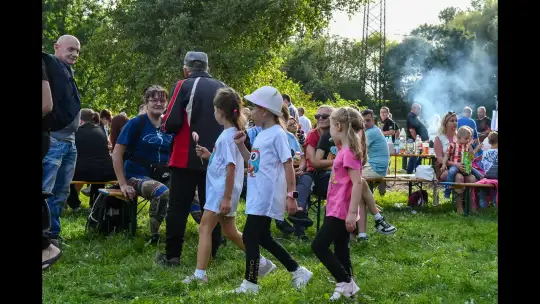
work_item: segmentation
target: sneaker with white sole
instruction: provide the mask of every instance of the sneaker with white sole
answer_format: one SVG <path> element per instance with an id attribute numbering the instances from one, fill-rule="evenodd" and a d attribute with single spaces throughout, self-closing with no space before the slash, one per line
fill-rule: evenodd
<path id="1" fill-rule="evenodd" d="M 237 288 L 231 291 L 231 293 L 242 294 L 257 294 L 259 290 L 259 285 L 255 284 L 244 279 L 240 286 Z"/>
<path id="2" fill-rule="evenodd" d="M 397 228 L 385 221 L 384 217 L 377 220 L 375 221 L 375 225 L 376 231 L 380 233 L 385 235 L 389 235 L 395 233 L 397 230 Z"/>
<path id="3" fill-rule="evenodd" d="M 267 258 L 266 263 L 266 264 L 262 266 L 259 266 L 258 277 L 261 278 L 277 269 L 277 266 L 269 260 Z"/>
<path id="4" fill-rule="evenodd" d="M 292 283 L 295 288 L 301 288 L 305 286 L 310 280 L 313 274 L 313 273 L 309 271 L 309 270 L 302 266 L 292 273 Z"/>
<path id="5" fill-rule="evenodd" d="M 183 281 L 184 284 L 189 284 L 192 282 L 202 283 L 206 283 L 208 282 L 208 278 L 206 275 L 201 278 L 197 276 L 194 274 L 190 275 L 192 276 L 187 276 Z"/>
<path id="6" fill-rule="evenodd" d="M 331 301 L 335 301 L 339 299 L 343 296 L 347 298 L 349 298 L 360 291 L 360 289 L 355 283 L 353 279 L 351 279 L 351 282 L 347 283 L 345 282 L 337 283 L 334 291 L 332 295 L 329 300 Z"/>
<path id="7" fill-rule="evenodd" d="M 369 239 L 367 235 L 366 236 L 362 236 L 358 235 L 357 238 L 358 241 L 360 242 L 364 241 L 368 241 Z"/>

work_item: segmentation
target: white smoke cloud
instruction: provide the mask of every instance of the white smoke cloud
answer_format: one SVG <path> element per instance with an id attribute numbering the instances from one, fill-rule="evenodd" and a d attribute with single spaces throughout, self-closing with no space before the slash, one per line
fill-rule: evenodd
<path id="1" fill-rule="evenodd" d="M 411 103 L 415 102 L 422 105 L 422 118 L 429 121 L 436 113 L 442 117 L 448 111 L 461 112 L 464 107 L 468 106 L 474 109 L 482 100 L 486 100 L 485 96 L 492 88 L 496 76 L 497 66 L 486 52 L 474 42 L 468 54 L 458 50 L 448 61 L 445 67 L 432 67 L 432 55 L 440 51 L 440 46 L 421 37 L 413 37 L 406 39 L 415 39 L 413 52 L 411 52 L 402 69 L 404 73 L 399 85 L 407 101 Z"/>

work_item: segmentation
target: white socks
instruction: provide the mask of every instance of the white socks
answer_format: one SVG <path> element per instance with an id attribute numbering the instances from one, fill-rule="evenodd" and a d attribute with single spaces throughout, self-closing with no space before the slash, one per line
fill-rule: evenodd
<path id="1" fill-rule="evenodd" d="M 204 278 L 206 275 L 206 270 L 202 270 L 196 269 L 194 274 L 195 276 L 196 277 L 200 279 Z"/>
<path id="2" fill-rule="evenodd" d="M 206 270 L 202 270 L 196 269 L 194 273 L 194 276 L 200 279 L 204 278 L 206 275 Z M 267 260 L 262 256 L 260 256 L 259 266 L 264 266 L 267 264 Z"/>
<path id="3" fill-rule="evenodd" d="M 365 237 L 368 235 L 365 233 L 360 233 L 359 232 L 358 237 Z"/>
<path id="4" fill-rule="evenodd" d="M 374 215 L 375 220 L 379 220 L 383 218 L 383 216 L 379 213 L 378 213 Z"/>
<path id="5" fill-rule="evenodd" d="M 267 263 L 267 261 L 261 254 L 259 262 L 259 267 L 265 266 Z"/>

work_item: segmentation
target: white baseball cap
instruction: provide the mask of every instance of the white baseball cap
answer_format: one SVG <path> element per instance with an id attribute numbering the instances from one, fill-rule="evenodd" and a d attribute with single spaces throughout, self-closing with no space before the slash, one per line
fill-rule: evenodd
<path id="1" fill-rule="evenodd" d="M 244 98 L 254 104 L 262 107 L 266 109 L 277 116 L 282 116 L 282 110 L 283 100 L 282 96 L 279 91 L 275 88 L 270 86 L 263 86 L 255 91 L 251 94 L 244 96 Z"/>

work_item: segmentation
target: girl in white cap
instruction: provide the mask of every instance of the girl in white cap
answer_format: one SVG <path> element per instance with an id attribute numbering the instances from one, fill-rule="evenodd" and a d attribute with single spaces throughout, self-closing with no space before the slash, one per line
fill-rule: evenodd
<path id="1" fill-rule="evenodd" d="M 244 129 L 245 119 L 242 114 L 242 100 L 240 95 L 231 88 L 223 88 L 218 90 L 213 101 L 214 107 L 214 115 L 218 123 L 225 128 L 218 138 L 211 154 L 205 147 L 196 145 L 197 156 L 209 160 L 206 178 L 206 203 L 204 207 L 204 211 L 199 228 L 199 239 L 197 255 L 197 266 L 193 275 L 187 277 L 183 282 L 187 284 L 193 281 L 200 282 L 208 282 L 206 271 L 210 257 L 212 246 L 212 233 L 218 222 L 220 222 L 225 236 L 241 249 L 245 251 L 242 235 L 237 229 L 235 221 L 236 212 L 240 198 L 244 177 L 244 160 L 238 148 L 235 144 L 234 139 L 236 132 Z M 275 264 L 261 256 L 260 261 L 261 266 L 257 274 L 261 277 L 276 269 Z"/>
<path id="2" fill-rule="evenodd" d="M 312 277 L 312 273 L 304 267 L 300 266 L 290 255 L 272 236 L 270 230 L 272 219 L 284 220 L 285 209 L 290 214 L 296 213 L 297 209 L 296 199 L 298 194 L 295 190 L 295 177 L 290 150 L 284 124 L 280 119 L 283 100 L 279 91 L 275 88 L 268 86 L 264 86 L 244 98 L 250 102 L 252 118 L 256 125 L 262 127 L 262 131 L 258 135 L 252 145 L 251 154 L 244 144 L 246 133 L 236 132 L 235 141 L 248 165 L 246 210 L 247 218 L 242 237 L 246 250 L 246 263 L 245 278 L 239 287 L 232 291 L 236 293 L 257 293 L 259 289 L 257 282 L 259 270 L 260 245 L 278 259 L 292 275 L 292 283 L 294 287 L 299 288 L 304 287 Z"/>

